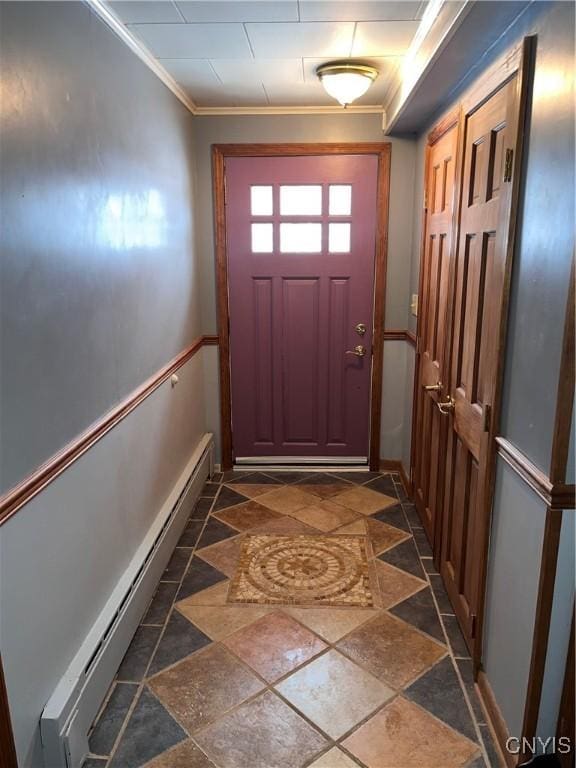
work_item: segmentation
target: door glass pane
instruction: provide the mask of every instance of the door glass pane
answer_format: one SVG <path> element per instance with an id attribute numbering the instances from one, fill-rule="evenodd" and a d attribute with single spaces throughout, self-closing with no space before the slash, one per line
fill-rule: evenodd
<path id="1" fill-rule="evenodd" d="M 252 223 L 251 228 L 251 249 L 253 253 L 271 253 L 273 250 L 273 223 Z"/>
<path id="2" fill-rule="evenodd" d="M 350 252 L 350 247 L 351 227 L 350 223 L 329 223 L 329 252 L 334 253 L 346 253 Z"/>
<path id="3" fill-rule="evenodd" d="M 330 185 L 329 190 L 329 215 L 351 215 L 351 195 L 352 189 L 351 185 Z"/>
<path id="4" fill-rule="evenodd" d="M 321 223 L 280 223 L 280 251 L 283 253 L 317 253 L 321 252 L 322 244 L 322 227 Z"/>
<path id="5" fill-rule="evenodd" d="M 280 186 L 280 215 L 321 215 L 322 211 L 322 187 L 319 185 L 290 185 L 290 186 Z"/>
<path id="6" fill-rule="evenodd" d="M 255 216 L 269 216 L 273 214 L 273 205 L 272 186 L 251 186 L 250 192 L 251 194 L 251 214 Z"/>

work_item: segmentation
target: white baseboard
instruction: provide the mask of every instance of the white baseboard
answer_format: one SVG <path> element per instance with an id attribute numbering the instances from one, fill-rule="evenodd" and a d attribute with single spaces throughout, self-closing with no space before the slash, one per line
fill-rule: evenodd
<path id="1" fill-rule="evenodd" d="M 207 476 L 213 472 L 213 436 L 206 433 L 197 447 L 132 560 L 50 698 L 41 717 L 41 733 L 45 765 L 49 768 L 79 768 L 88 752 L 88 731 L 114 678 L 115 674 L 156 588 L 158 582 L 179 539 Z"/>

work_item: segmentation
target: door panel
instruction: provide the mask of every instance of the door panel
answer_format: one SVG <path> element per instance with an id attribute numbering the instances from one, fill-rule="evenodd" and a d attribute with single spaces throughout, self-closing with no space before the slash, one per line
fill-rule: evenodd
<path id="1" fill-rule="evenodd" d="M 424 387 L 445 384 L 447 377 L 445 370 L 446 345 L 448 336 L 447 313 L 454 210 L 456 202 L 455 179 L 458 127 L 456 123 L 428 148 L 426 176 L 426 201 L 422 256 L 418 340 L 418 368 L 415 401 L 414 461 L 412 474 L 415 502 L 431 542 L 434 546 L 442 502 L 445 423 L 435 404 L 443 391 L 426 390 Z"/>
<path id="2" fill-rule="evenodd" d="M 267 457 L 368 457 L 369 440 L 378 167 L 378 155 L 327 155 L 299 157 L 235 157 L 226 159 L 226 220 L 229 292 L 231 393 L 233 454 L 236 459 Z M 346 353 L 359 345 L 366 350 L 364 357 Z M 367 328 L 362 336 L 355 328 L 359 322 Z"/>
<path id="3" fill-rule="evenodd" d="M 465 118 L 464 131 L 462 188 L 458 243 L 454 265 L 453 329 L 450 353 L 449 393 L 454 400 L 443 417 L 448 429 L 446 449 L 446 476 L 442 533 L 441 572 L 468 645 L 473 651 L 488 520 L 487 504 L 491 419 L 498 375 L 502 314 L 505 301 L 505 282 L 511 198 L 511 174 L 505 173 L 506 160 L 515 145 L 518 104 L 515 77 Z"/>

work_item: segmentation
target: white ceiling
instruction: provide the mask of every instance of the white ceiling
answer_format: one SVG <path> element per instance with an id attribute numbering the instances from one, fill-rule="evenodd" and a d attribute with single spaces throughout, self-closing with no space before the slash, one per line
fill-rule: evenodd
<path id="1" fill-rule="evenodd" d="M 426 0 L 251 0 L 122 0 L 108 4 L 133 36 L 145 46 L 198 107 L 296 107 L 335 106 L 335 101 L 325 93 L 315 74 L 316 66 L 327 61 L 352 57 L 377 67 L 380 73 L 375 83 L 364 96 L 355 103 L 361 105 L 382 105 L 395 73 L 416 33 L 426 4 Z"/>

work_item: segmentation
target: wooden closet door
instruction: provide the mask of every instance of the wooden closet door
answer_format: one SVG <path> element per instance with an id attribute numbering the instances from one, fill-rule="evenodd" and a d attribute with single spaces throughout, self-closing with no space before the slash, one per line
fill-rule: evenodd
<path id="1" fill-rule="evenodd" d="M 415 393 L 415 425 L 413 437 L 414 455 L 412 479 L 415 503 L 432 545 L 436 543 L 438 524 L 441 518 L 444 465 L 443 461 L 446 424 L 436 405 L 446 390 L 447 375 L 445 358 L 449 339 L 447 321 L 450 263 L 454 226 L 455 188 L 458 129 L 457 114 L 449 118 L 447 127 L 436 131 L 437 138 L 431 135 L 427 152 L 424 225 L 420 285 L 420 305 L 418 331 L 417 383 Z"/>
<path id="2" fill-rule="evenodd" d="M 493 407 L 500 374 L 501 348 L 504 343 L 505 313 L 509 263 L 508 253 L 512 189 L 512 164 L 517 134 L 519 101 L 517 74 L 479 106 L 468 111 L 464 119 L 463 138 L 463 164 L 458 242 L 455 262 L 449 385 L 448 404 L 441 405 L 448 428 L 446 455 L 446 474 L 442 534 L 441 573 L 467 643 L 473 652 L 476 639 L 477 617 L 483 589 L 490 508 L 490 483 Z"/>

